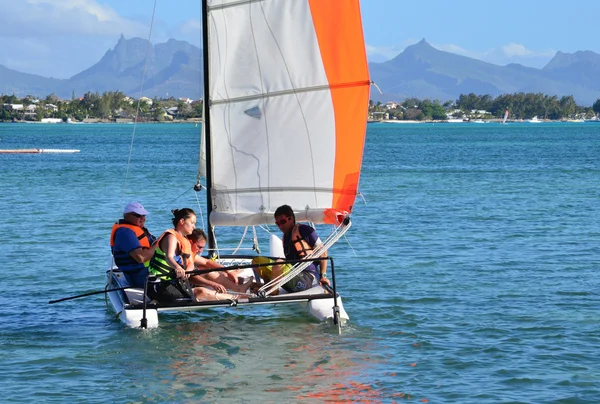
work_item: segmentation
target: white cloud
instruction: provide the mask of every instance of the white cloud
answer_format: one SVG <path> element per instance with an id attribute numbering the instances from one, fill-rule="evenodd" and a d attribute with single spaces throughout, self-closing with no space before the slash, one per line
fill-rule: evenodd
<path id="1" fill-rule="evenodd" d="M 512 43 L 506 45 L 503 45 L 501 48 L 504 53 L 507 57 L 524 56 L 530 55 L 533 53 L 532 51 L 527 49 L 524 45 Z"/>
<path id="2" fill-rule="evenodd" d="M 472 51 L 463 48 L 458 45 L 454 44 L 430 44 L 436 49 L 468 57 L 476 59 L 481 59 L 482 54 L 477 52 Z"/>
<path id="3" fill-rule="evenodd" d="M 147 36 L 149 28 L 137 21 L 122 18 L 111 8 L 101 4 L 94 0 L 0 0 L 0 37 L 22 37 L 38 38 L 46 36 L 68 36 L 72 35 L 95 36 L 106 36 L 117 37 L 122 33 L 126 36 Z"/>
<path id="4" fill-rule="evenodd" d="M 181 25 L 180 30 L 183 33 L 189 35 L 199 34 L 201 32 L 202 26 L 201 21 L 198 19 L 191 19 L 186 21 Z"/>
<path id="5" fill-rule="evenodd" d="M 398 55 L 403 52 L 406 47 L 415 43 L 419 40 L 408 39 L 397 45 L 377 45 L 377 46 L 366 44 L 366 50 L 369 62 L 383 62 L 392 59 Z"/>
<path id="6" fill-rule="evenodd" d="M 366 49 L 367 55 L 370 61 L 383 60 L 383 61 L 388 60 L 393 58 L 403 51 L 403 48 L 400 49 L 396 47 L 376 46 L 372 46 L 367 44 Z"/>
<path id="7" fill-rule="evenodd" d="M 523 44 L 509 43 L 501 46 L 483 51 L 474 51 L 463 48 L 455 44 L 431 44 L 437 49 L 473 58 L 497 65 L 506 65 L 512 63 L 517 63 L 526 66 L 540 68 L 547 64 L 552 57 L 556 54 L 556 50 L 548 50 L 540 51 L 529 49 Z"/>
<path id="8" fill-rule="evenodd" d="M 0 0 L 0 42 L 4 44 L 0 57 L 0 64 L 22 72 L 61 78 L 68 78 L 98 62 L 105 52 L 115 46 L 122 33 L 126 38 L 137 37 L 148 38 L 149 26 L 136 20 L 121 17 L 114 9 L 95 0 Z"/>
<path id="9" fill-rule="evenodd" d="M 181 40 L 185 40 L 196 46 L 201 47 L 202 35 L 202 25 L 200 19 L 189 19 L 178 25 L 174 29 L 170 36 L 171 37 Z"/>
<path id="10" fill-rule="evenodd" d="M 92 0 L 25 0 L 28 4 L 40 7 L 44 7 L 49 6 L 55 9 L 59 13 L 63 13 L 80 12 L 94 16 L 98 21 L 105 22 L 118 19 L 118 15 L 110 8 L 99 4 Z"/>
<path id="11" fill-rule="evenodd" d="M 482 60 L 501 65 L 505 65 L 511 63 L 518 63 L 526 66 L 540 68 L 547 64 L 556 53 L 556 50 L 551 49 L 547 50 L 540 50 L 528 49 L 525 45 L 513 43 L 509 43 L 489 50 L 482 55 Z"/>

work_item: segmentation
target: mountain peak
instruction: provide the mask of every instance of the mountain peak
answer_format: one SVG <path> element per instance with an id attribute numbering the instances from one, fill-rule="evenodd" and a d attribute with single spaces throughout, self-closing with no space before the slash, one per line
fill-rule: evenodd
<path id="1" fill-rule="evenodd" d="M 550 62 L 542 70 L 552 70 L 556 69 L 567 68 L 574 64 L 581 63 L 597 66 L 600 66 L 600 55 L 591 51 L 588 50 L 584 51 L 578 51 L 574 53 L 565 53 L 558 50 Z"/>
<path id="2" fill-rule="evenodd" d="M 404 54 L 413 56 L 418 55 L 422 55 L 429 54 L 433 51 L 438 51 L 433 47 L 423 38 L 422 40 L 415 44 L 406 47 L 403 53 Z M 403 54 L 399 54 L 396 58 L 400 57 Z"/>
<path id="3" fill-rule="evenodd" d="M 425 38 L 422 38 L 419 42 L 415 44 L 408 47 L 406 48 L 427 49 L 435 49 L 427 42 Z"/>

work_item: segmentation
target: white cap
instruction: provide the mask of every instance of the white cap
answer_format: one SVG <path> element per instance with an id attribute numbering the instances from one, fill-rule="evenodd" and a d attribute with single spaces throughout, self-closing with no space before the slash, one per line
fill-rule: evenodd
<path id="1" fill-rule="evenodd" d="M 130 213 L 136 213 L 140 215 L 148 215 L 149 212 L 145 210 L 143 206 L 138 202 L 129 202 L 124 209 L 123 213 L 125 214 Z"/>

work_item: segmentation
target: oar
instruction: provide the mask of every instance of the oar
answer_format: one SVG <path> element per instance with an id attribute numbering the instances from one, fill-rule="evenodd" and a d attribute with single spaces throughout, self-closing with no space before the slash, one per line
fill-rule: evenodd
<path id="1" fill-rule="evenodd" d="M 64 298 L 50 301 L 47 303 L 52 304 L 64 301 L 69 300 L 75 299 L 92 295 L 111 292 L 114 291 L 118 291 L 126 289 L 131 288 L 131 286 L 126 286 L 128 287 L 124 287 L 113 289 L 107 289 L 99 291 L 91 292 L 79 295 Z"/>

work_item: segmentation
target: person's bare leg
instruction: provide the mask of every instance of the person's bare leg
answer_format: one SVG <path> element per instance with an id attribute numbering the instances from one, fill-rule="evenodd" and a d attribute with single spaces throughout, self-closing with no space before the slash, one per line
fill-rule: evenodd
<path id="1" fill-rule="evenodd" d="M 272 266 L 272 279 L 276 279 L 278 277 L 282 275 L 283 269 L 283 265 L 279 264 L 277 264 Z M 279 259 L 275 262 L 280 262 L 284 260 Z"/>
<path id="2" fill-rule="evenodd" d="M 243 284 L 240 285 L 235 283 L 225 275 L 221 272 L 212 272 L 207 274 L 206 273 L 207 278 L 214 282 L 216 282 L 224 286 L 226 289 L 237 292 L 246 292 L 252 283 L 252 278 Z"/>
<path id="3" fill-rule="evenodd" d="M 271 270 L 270 275 L 271 275 L 271 279 L 263 279 L 265 283 L 266 284 L 280 276 L 283 272 L 283 265 L 281 264 L 276 264 L 271 266 Z M 256 293 L 263 285 L 259 285 L 254 285 L 252 286 L 252 290 Z M 272 296 L 278 295 L 279 291 L 280 290 L 276 290 L 268 294 Z M 276 262 L 280 262 L 284 260 L 281 259 L 277 259 Z"/>
<path id="4" fill-rule="evenodd" d="M 234 295 L 227 293 L 219 293 L 211 289 L 203 287 L 195 287 L 193 290 L 197 301 L 205 301 L 228 300 L 235 300 L 239 295 Z"/>

